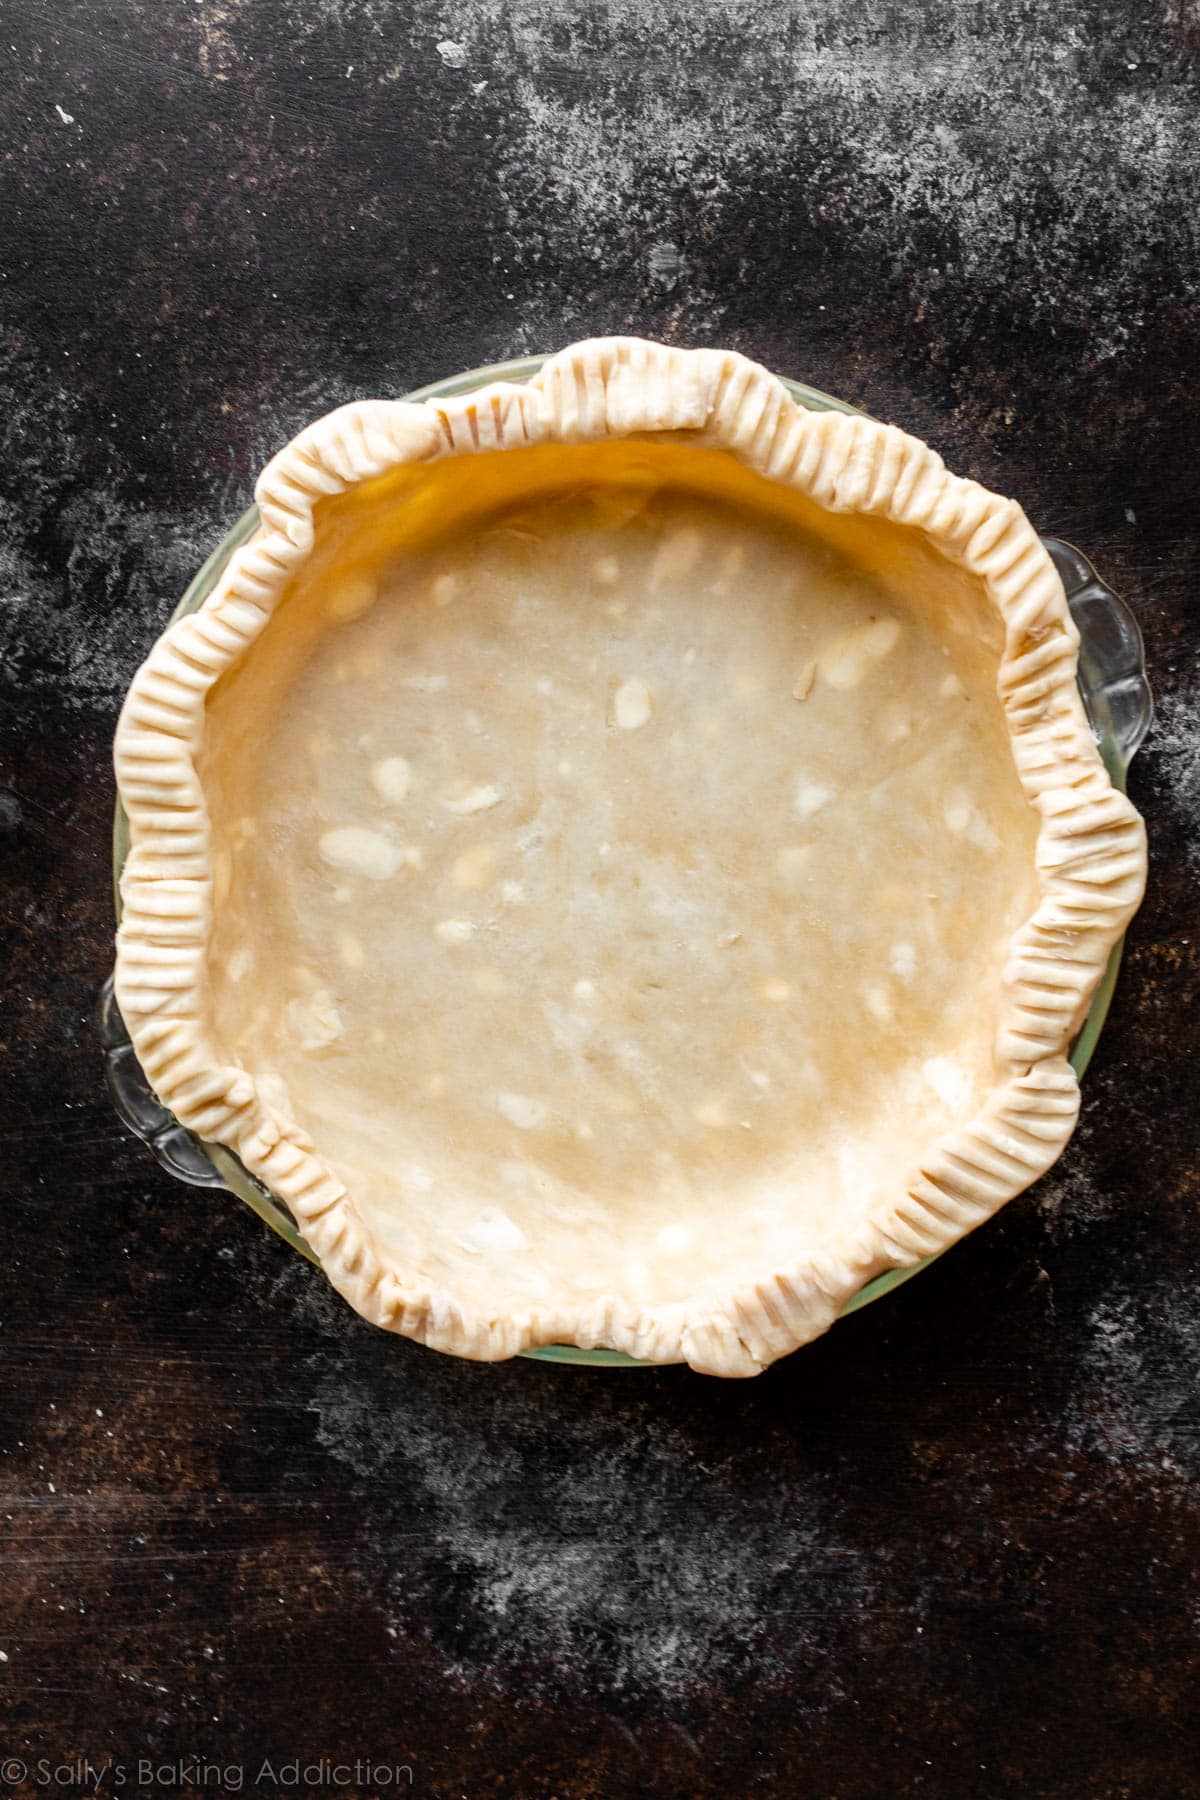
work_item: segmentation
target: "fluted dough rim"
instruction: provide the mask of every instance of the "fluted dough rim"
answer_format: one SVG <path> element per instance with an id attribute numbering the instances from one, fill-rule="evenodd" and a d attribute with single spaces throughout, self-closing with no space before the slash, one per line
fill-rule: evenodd
<path id="1" fill-rule="evenodd" d="M 680 350 L 627 337 L 582 342 L 552 357 L 526 385 L 498 384 L 455 399 L 353 403 L 313 423 L 270 461 L 255 487 L 262 526 L 234 555 L 202 608 L 166 630 L 133 680 L 116 732 L 115 770 L 131 828 L 114 989 L 146 1076 L 165 1106 L 202 1137 L 224 1143 L 287 1204 L 333 1283 L 369 1321 L 445 1351 L 492 1361 L 553 1341 L 603 1347 L 725 1375 L 749 1375 L 824 1331 L 862 1285 L 887 1267 L 909 1264 L 954 1242 L 1050 1167 L 1067 1141 L 1079 1110 L 1079 1089 L 1065 1054 L 1113 947 L 1141 899 L 1147 865 L 1142 820 L 1105 772 L 1076 688 L 1078 637 L 1053 563 L 1018 505 L 950 472 L 924 442 L 868 418 L 805 409 L 766 370 L 731 351 Z M 467 1312 L 449 1291 L 424 1288 L 387 1260 L 341 1181 L 303 1134 L 268 1106 L 250 1073 L 227 1062 L 206 1027 L 206 949 L 212 910 L 213 866 L 208 815 L 197 767 L 208 689 L 262 631 L 283 589 L 312 547 L 317 502 L 398 465 L 550 442 L 579 442 L 658 431 L 687 432 L 835 512 L 870 513 L 925 532 L 943 554 L 981 579 L 1006 628 L 998 686 L 1024 791 L 1038 813 L 1038 906 L 1013 936 L 1004 981 L 997 1054 L 1004 1077 L 978 1116 L 941 1138 L 899 1194 L 802 1268 L 764 1272 L 763 1280 L 714 1302 L 642 1308 L 615 1296 L 494 1318 Z"/>

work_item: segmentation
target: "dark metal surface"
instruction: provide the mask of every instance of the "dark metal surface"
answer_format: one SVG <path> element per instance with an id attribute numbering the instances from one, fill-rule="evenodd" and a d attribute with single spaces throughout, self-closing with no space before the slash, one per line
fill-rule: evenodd
<path id="1" fill-rule="evenodd" d="M 1195 422 L 1200 406 L 1196 24 L 1189 7 L 1127 0 L 859 5 L 466 0 L 454 8 L 367 0 L 0 0 L 0 269 L 0 879 L 5 1257 L 0 1282 L 0 1752 L 26 1763 L 25 1792 L 74 1759 L 169 1766 L 149 1792 L 188 1792 L 190 1757 L 253 1783 L 263 1759 L 367 1763 L 341 1791 L 387 1792 L 383 1768 L 411 1765 L 414 1793 L 572 1800 L 611 1795 L 1178 1795 L 1197 1791 L 1197 1131 L 1200 698 Z M 1136 610 L 1160 710 L 1130 782 L 1151 826 L 1152 876 L 1073 1144 L 1056 1173 L 920 1278 L 753 1383 L 455 1362 L 371 1331 L 241 1204 L 159 1174 L 112 1114 L 90 1014 L 111 957 L 109 742 L 124 684 L 192 573 L 246 502 L 255 469 L 304 420 L 354 395 L 402 393 L 446 372 L 612 330 L 734 346 L 927 436 L 957 469 L 1017 495 L 1040 527 L 1081 546 Z"/>

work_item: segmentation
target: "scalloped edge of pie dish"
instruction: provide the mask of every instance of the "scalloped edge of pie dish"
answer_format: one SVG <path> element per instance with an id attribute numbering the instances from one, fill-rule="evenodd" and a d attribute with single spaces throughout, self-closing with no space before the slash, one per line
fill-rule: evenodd
<path id="1" fill-rule="evenodd" d="M 562 1342 L 730 1376 L 750 1375 L 823 1332 L 868 1280 L 949 1247 L 1053 1164 L 1073 1130 L 1081 1095 L 1066 1053 L 1109 956 L 1141 898 L 1147 866 L 1142 819 L 1110 782 L 1075 685 L 1079 638 L 1054 564 L 1017 504 L 950 473 L 927 444 L 864 416 L 806 409 L 767 371 L 733 352 L 676 349 L 625 337 L 580 343 L 550 358 L 526 385 L 500 383 L 453 398 L 351 404 L 313 423 L 269 463 L 255 486 L 261 526 L 232 557 L 205 605 L 164 632 L 133 681 L 117 729 L 114 765 L 130 828 L 115 981 L 117 1000 L 149 1082 L 166 1107 L 202 1138 L 227 1145 L 287 1205 L 334 1286 L 372 1323 L 452 1353 L 488 1361 Z M 1023 789 L 1038 815 L 1038 906 L 1011 939 L 997 1033 L 998 1084 L 980 1113 L 940 1138 L 898 1193 L 800 1267 L 773 1271 L 715 1301 L 644 1307 L 615 1295 L 490 1317 L 465 1310 L 451 1291 L 425 1287 L 385 1260 L 343 1183 L 301 1132 L 269 1107 L 249 1072 L 226 1061 L 206 1026 L 206 951 L 214 885 L 209 820 L 197 768 L 209 689 L 254 641 L 313 543 L 317 503 L 397 466 L 552 442 L 575 443 L 662 431 L 683 432 L 834 512 L 862 512 L 923 532 L 943 555 L 981 581 L 1006 630 L 997 684 Z"/>

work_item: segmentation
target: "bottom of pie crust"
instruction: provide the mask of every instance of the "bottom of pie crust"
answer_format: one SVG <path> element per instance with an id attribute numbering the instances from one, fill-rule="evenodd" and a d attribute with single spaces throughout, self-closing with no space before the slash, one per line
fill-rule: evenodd
<path id="1" fill-rule="evenodd" d="M 618 1293 L 635 1306 L 704 1302 L 773 1269 L 803 1266 L 900 1189 L 936 1140 L 977 1114 L 998 1082 L 994 1038 L 1011 934 L 1036 905 L 1036 816 L 1021 790 L 996 689 L 1002 629 L 978 581 L 951 565 L 916 532 L 826 513 L 715 452 L 666 440 L 533 450 L 399 473 L 322 504 L 316 547 L 260 638 L 210 696 L 201 765 L 212 821 L 216 892 L 210 968 L 213 1037 L 339 1175 L 387 1261 L 487 1314 Z"/>

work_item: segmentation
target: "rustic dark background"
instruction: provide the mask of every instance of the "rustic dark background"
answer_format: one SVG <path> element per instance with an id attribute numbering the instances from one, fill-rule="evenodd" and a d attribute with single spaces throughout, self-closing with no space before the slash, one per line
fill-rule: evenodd
<path id="1" fill-rule="evenodd" d="M 72 1757 L 167 1763 L 197 1755 L 226 1767 L 322 1756 L 411 1765 L 418 1795 L 580 1800 L 609 1796 L 1169 1796 L 1197 1794 L 1198 1176 L 1200 693 L 1196 451 L 1200 360 L 1195 0 L 854 0 L 107 0 L 1 0 L 0 245 L 0 914 L 4 931 L 3 1271 L 0 1275 L 0 1683 L 10 1790 L 36 1792 Z M 738 348 L 929 437 L 956 468 L 1019 496 L 1038 525 L 1080 543 L 1138 608 L 1161 712 L 1132 784 L 1150 824 L 1153 873 L 1075 1140 L 1056 1174 L 921 1278 L 750 1385 L 690 1375 L 467 1366 L 373 1332 L 237 1201 L 174 1187 L 111 1117 L 88 1015 L 110 961 L 110 738 L 122 689 L 193 569 L 247 501 L 256 467 L 305 420 L 355 395 L 395 395 L 452 370 L 614 329 Z M 189 1792 L 187 1766 L 155 1790 Z"/>

